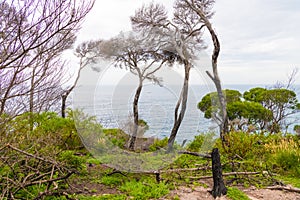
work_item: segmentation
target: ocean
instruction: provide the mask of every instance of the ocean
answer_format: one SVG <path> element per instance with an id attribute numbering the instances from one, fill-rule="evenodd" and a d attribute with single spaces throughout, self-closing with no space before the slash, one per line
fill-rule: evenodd
<path id="1" fill-rule="evenodd" d="M 121 128 L 126 132 L 128 125 L 132 120 L 132 104 L 136 87 L 135 85 L 105 85 L 87 86 L 79 85 L 74 91 L 72 98 L 72 103 L 73 109 L 81 109 L 86 113 L 92 116 L 96 116 L 98 122 L 102 124 L 104 128 Z M 147 122 L 149 129 L 144 133 L 144 137 L 152 137 L 161 138 L 168 137 L 171 131 L 174 121 L 174 111 L 181 88 L 181 85 L 158 86 L 149 83 L 144 85 L 139 101 L 139 118 Z M 218 130 L 217 125 L 214 121 L 204 118 L 203 113 L 197 108 L 197 104 L 205 94 L 215 91 L 214 87 L 205 85 L 190 85 L 189 90 L 189 94 L 186 113 L 177 135 L 176 141 L 180 144 L 185 140 L 190 141 L 200 133 L 205 133 Z M 265 85 L 224 85 L 223 89 L 235 89 L 242 93 L 254 87 L 263 87 L 268 88 L 271 86 Z M 288 129 L 288 132 L 293 132 L 293 128 L 295 124 L 300 124 L 300 115 L 298 114 L 290 117 L 288 120 L 291 124 Z M 295 90 L 299 100 L 300 92 L 300 87 L 297 86 Z"/>

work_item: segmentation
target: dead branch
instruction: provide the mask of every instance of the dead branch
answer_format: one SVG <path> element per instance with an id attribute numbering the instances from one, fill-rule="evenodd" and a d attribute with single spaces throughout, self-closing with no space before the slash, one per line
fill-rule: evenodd
<path id="1" fill-rule="evenodd" d="M 186 154 L 200 157 L 205 158 L 211 158 L 211 155 L 209 154 L 203 154 L 195 152 L 183 151 L 179 151 L 178 154 Z"/>
<path id="2" fill-rule="evenodd" d="M 61 181 L 65 182 L 75 171 L 70 169 L 64 164 L 57 161 L 46 158 L 39 155 L 35 155 L 26 151 L 20 149 L 10 144 L 4 144 L 0 149 L 0 168 L 7 168 L 7 172 L 1 174 L 2 178 L 0 181 L 0 188 L 3 189 L 1 197 L 11 199 L 17 198 L 22 194 L 26 193 L 32 195 L 28 189 L 30 186 L 43 184 L 48 187 L 44 189 L 40 188 L 39 195 L 36 199 L 39 199 L 39 197 L 52 195 L 54 193 L 60 192 L 59 184 Z M 33 195 L 32 198 L 36 198 Z"/>
<path id="3" fill-rule="evenodd" d="M 276 190 L 282 190 L 292 192 L 300 193 L 300 188 L 296 188 L 291 186 L 284 186 L 276 185 L 278 186 L 273 186 L 265 187 L 265 189 Z"/>
<path id="4" fill-rule="evenodd" d="M 229 173 L 224 173 L 221 175 L 225 176 L 240 175 L 254 175 L 262 173 L 260 172 L 227 172 Z M 209 179 L 214 177 L 212 176 L 202 176 L 200 177 L 190 177 L 188 178 L 195 179 Z"/>

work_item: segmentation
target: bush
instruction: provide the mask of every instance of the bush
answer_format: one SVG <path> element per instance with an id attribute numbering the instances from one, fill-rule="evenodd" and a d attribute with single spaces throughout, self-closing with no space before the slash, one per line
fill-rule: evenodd
<path id="1" fill-rule="evenodd" d="M 294 175 L 299 176 L 300 174 L 300 149 L 299 144 L 296 139 L 296 142 L 293 137 L 289 136 L 285 137 L 281 137 L 280 139 L 270 141 L 269 143 L 265 144 L 265 146 L 268 150 L 271 155 L 270 158 L 270 162 L 273 166 L 273 168 L 278 170 L 282 173 L 290 173 Z"/>
<path id="2" fill-rule="evenodd" d="M 161 197 L 169 193 L 169 190 L 167 185 L 161 182 L 162 183 L 157 184 L 156 182 L 149 179 L 148 180 L 140 181 L 129 181 L 120 187 L 120 190 L 127 193 L 135 199 L 143 200 L 145 199 L 146 200 L 154 198 L 156 199 Z"/>
<path id="3" fill-rule="evenodd" d="M 163 148 L 167 149 L 166 148 L 168 144 L 168 138 L 166 137 L 163 139 L 155 139 L 154 143 L 149 146 L 149 151 L 156 151 L 161 149 Z"/>
<path id="4" fill-rule="evenodd" d="M 259 134 L 240 132 L 230 132 L 229 134 L 225 135 L 225 139 L 227 144 L 225 148 L 227 149 L 224 149 L 219 139 L 216 145 L 221 151 L 220 153 L 224 155 L 226 154 L 227 157 L 232 158 L 239 157 L 243 159 L 246 159 L 261 158 L 265 151 L 263 143 L 263 136 L 259 135 Z"/>
<path id="5" fill-rule="evenodd" d="M 101 183 L 108 186 L 113 187 L 111 186 L 116 186 L 120 185 L 124 182 L 123 177 L 118 176 L 114 175 L 110 175 L 112 176 L 103 176 L 100 181 L 100 183 Z"/>
<path id="6" fill-rule="evenodd" d="M 6 123 L 1 123 L 2 130 L 0 132 L 0 190 L 3 198 L 8 198 L 12 195 L 16 198 L 26 198 L 30 199 L 39 198 L 43 196 L 51 195 L 51 191 L 56 192 L 65 190 L 66 184 L 65 180 L 76 171 L 85 172 L 86 170 L 85 160 L 81 157 L 75 156 L 73 151 L 83 147 L 79 137 L 78 137 L 72 113 L 75 112 L 69 112 L 68 118 L 61 118 L 56 113 L 50 112 L 42 113 L 25 113 L 10 120 L 6 120 L 3 116 L 1 122 L 5 119 Z M 102 127 L 92 120 L 85 120 L 84 124 L 93 124 L 95 128 Z M 82 112 L 76 111 L 79 117 Z M 53 178 L 57 181 L 52 181 Z"/>
<path id="7" fill-rule="evenodd" d="M 250 200 L 250 198 L 244 193 L 237 188 L 233 187 L 228 187 L 227 195 L 226 196 L 233 200 Z"/>

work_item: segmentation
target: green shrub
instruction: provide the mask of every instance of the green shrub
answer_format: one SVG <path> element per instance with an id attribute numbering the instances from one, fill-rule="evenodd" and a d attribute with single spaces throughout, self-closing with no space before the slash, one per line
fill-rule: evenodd
<path id="1" fill-rule="evenodd" d="M 268 150 L 271 155 L 269 158 L 271 164 L 273 164 L 273 168 L 284 174 L 292 174 L 296 176 L 300 176 L 300 149 L 299 142 L 295 137 L 291 136 L 287 135 L 289 136 L 278 138 L 280 139 L 270 141 L 269 143 L 265 144 L 266 149 L 268 149 Z"/>
<path id="2" fill-rule="evenodd" d="M 64 151 L 59 154 L 58 159 L 61 162 L 65 164 L 70 169 L 74 170 L 78 170 L 82 172 L 86 172 L 86 159 L 82 157 L 74 155 L 74 152 L 69 150 L 68 151 Z"/>
<path id="3" fill-rule="evenodd" d="M 101 183 L 108 186 L 113 187 L 111 186 L 116 186 L 120 185 L 124 182 L 123 177 L 121 177 L 116 175 L 113 175 L 109 176 L 104 176 L 100 179 L 100 183 Z"/>
<path id="4" fill-rule="evenodd" d="M 82 147 L 81 140 L 77 134 L 77 130 L 72 113 L 77 113 L 77 117 L 83 115 L 80 111 L 75 111 L 70 113 L 66 118 L 60 118 L 57 114 L 52 112 L 36 113 L 25 113 L 10 120 L 6 120 L 5 124 L 1 123 L 3 120 L 3 116 L 0 123 L 3 128 L 0 132 L 0 156 L 2 161 L 4 157 L 6 162 L 0 162 L 0 180 L 7 178 L 12 181 L 0 181 L 0 191 L 2 191 L 3 198 L 8 197 L 10 193 L 16 198 L 34 199 L 41 193 L 55 186 L 47 183 L 51 178 L 64 179 L 70 175 L 72 171 L 86 172 L 85 157 L 74 156 L 74 152 Z M 101 130 L 102 127 L 92 118 L 81 118 L 84 119 L 76 124 L 89 124 L 95 130 Z M 54 182 L 57 183 L 57 192 L 64 191 L 66 186 L 65 182 L 63 180 Z M 18 183 L 22 183 L 22 187 Z"/>
<path id="5" fill-rule="evenodd" d="M 114 146 L 118 146 L 118 147 L 123 149 L 125 147 L 127 140 L 128 142 L 129 136 L 120 129 L 103 129 L 103 132 L 107 140 L 109 140 Z"/>
<path id="6" fill-rule="evenodd" d="M 222 154 L 226 154 L 227 157 L 232 158 L 237 157 L 237 156 L 243 159 L 251 159 L 255 158 L 260 157 L 264 154 L 265 150 L 265 148 L 263 144 L 262 143 L 263 138 L 261 135 L 252 133 L 238 132 L 230 132 L 229 134 L 225 135 L 225 138 L 227 145 L 224 150 L 220 140 L 217 141 L 216 146 L 217 147 L 221 150 L 220 153 Z"/>
<path id="7" fill-rule="evenodd" d="M 129 181 L 120 187 L 120 190 L 127 193 L 131 196 L 134 198 L 132 199 L 147 200 L 153 198 L 159 198 L 169 193 L 169 190 L 167 185 L 163 183 L 162 182 L 158 184 L 154 181 L 152 181 L 148 179 L 149 180 L 143 180 L 146 182 L 140 181 Z"/>
<path id="8" fill-rule="evenodd" d="M 226 196 L 231 199 L 234 200 L 250 200 L 250 198 L 244 193 L 237 188 L 233 187 L 228 187 L 227 195 Z"/>
<path id="9" fill-rule="evenodd" d="M 122 195 L 108 194 L 104 194 L 106 195 L 96 196 L 86 196 L 80 195 L 76 196 L 76 199 L 85 200 L 126 200 L 127 198 L 127 196 L 126 195 Z"/>
<path id="10" fill-rule="evenodd" d="M 197 152 L 207 152 L 211 151 L 214 145 L 215 145 L 216 139 L 215 140 L 216 136 L 215 133 L 202 133 L 194 137 L 194 140 L 189 144 L 188 145 L 187 149 L 188 151 Z"/>
<path id="11" fill-rule="evenodd" d="M 167 149 L 166 148 L 168 144 L 168 138 L 166 137 L 163 139 L 155 139 L 154 143 L 149 146 L 149 151 L 156 151 L 161 149 L 163 148 Z"/>

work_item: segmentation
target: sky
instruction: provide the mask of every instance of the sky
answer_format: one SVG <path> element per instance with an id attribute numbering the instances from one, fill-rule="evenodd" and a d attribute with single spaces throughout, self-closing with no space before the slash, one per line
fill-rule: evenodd
<path id="1" fill-rule="evenodd" d="M 211 20 L 213 27 L 218 35 L 221 45 L 221 49 L 218 66 L 222 84 L 275 84 L 277 81 L 286 82 L 289 74 L 295 69 L 300 67 L 300 4 L 299 0 L 287 0 L 283 1 L 275 0 L 216 0 L 214 7 L 215 14 Z M 147 3 L 152 2 L 152 0 L 96 0 L 95 5 L 86 18 L 78 35 L 77 44 L 83 41 L 102 39 L 108 39 L 116 35 L 121 31 L 125 32 L 131 30 L 130 20 L 130 16 L 134 15 L 136 9 Z M 156 0 L 155 2 L 165 5 L 171 17 L 173 6 L 173 0 Z M 212 51 L 212 44 L 207 30 L 203 36 L 208 47 L 206 52 L 209 59 Z M 300 69 L 297 75 L 295 84 L 300 84 Z M 118 74 L 117 70 L 114 74 Z"/>

